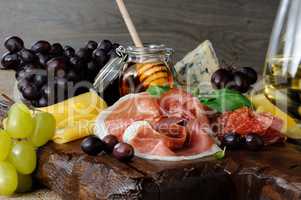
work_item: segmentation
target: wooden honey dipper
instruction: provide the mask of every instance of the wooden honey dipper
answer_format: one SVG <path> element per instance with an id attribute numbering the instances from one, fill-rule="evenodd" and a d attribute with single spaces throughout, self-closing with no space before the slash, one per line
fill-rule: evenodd
<path id="1" fill-rule="evenodd" d="M 141 64 L 136 64 L 137 71 L 140 82 L 144 85 L 142 86 L 146 87 L 156 85 L 164 85 L 169 83 L 170 81 L 170 72 L 168 72 L 167 68 L 165 64 L 166 63 L 158 62 L 151 62 L 147 63 L 148 62 Z M 142 48 L 144 47 L 134 24 L 125 5 L 123 0 L 116 0 L 118 7 L 126 25 L 134 44 L 137 48 Z"/>

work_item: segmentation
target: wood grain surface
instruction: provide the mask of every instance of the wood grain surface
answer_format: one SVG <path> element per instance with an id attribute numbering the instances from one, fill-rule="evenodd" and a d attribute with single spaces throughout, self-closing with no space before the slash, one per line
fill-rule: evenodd
<path id="1" fill-rule="evenodd" d="M 245 200 L 301 200 L 301 147 L 288 144 L 281 146 L 270 146 L 258 152 L 253 152 L 240 150 L 232 152 L 228 151 L 225 159 L 219 161 L 211 157 L 191 161 L 171 162 L 145 160 L 135 157 L 130 163 L 123 163 L 118 161 L 110 155 L 103 153 L 95 157 L 85 155 L 80 148 L 80 141 L 62 145 L 51 143 L 40 149 L 38 167 L 36 176 L 39 181 L 58 193 L 64 199 L 101 200 L 112 199 L 135 200 L 143 199 L 148 200 L 181 200 L 185 199 L 194 200 Z"/>
<path id="2" fill-rule="evenodd" d="M 275 14 L 277 10 L 278 0 L 163 0 L 125 0 L 128 8 L 144 42 L 163 43 L 176 49 L 176 61 L 207 38 L 212 41 L 220 60 L 224 60 L 229 63 L 233 62 L 242 66 L 252 66 L 261 71 Z M 53 42 L 57 41 L 77 47 L 82 46 L 90 39 L 99 40 L 106 38 L 125 44 L 129 43 L 130 37 L 113 0 L 21 0 L 0 0 L 0 42 L 8 35 L 18 35 L 25 39 L 27 46 L 38 39 L 45 39 Z M 2 46 L 0 52 L 4 51 Z"/>

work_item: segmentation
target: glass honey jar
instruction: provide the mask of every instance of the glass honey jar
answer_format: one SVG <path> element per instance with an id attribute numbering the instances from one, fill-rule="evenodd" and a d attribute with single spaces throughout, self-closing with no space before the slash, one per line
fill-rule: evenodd
<path id="1" fill-rule="evenodd" d="M 111 60 L 101 69 L 94 82 L 94 88 L 107 102 L 110 105 L 117 101 L 120 97 L 130 93 L 136 93 L 145 91 L 149 86 L 172 86 L 174 82 L 173 76 L 172 59 L 173 50 L 171 48 L 167 48 L 163 45 L 155 45 L 151 44 L 140 48 L 132 46 L 125 48 L 121 46 L 116 49 L 116 53 L 117 57 Z"/>
<path id="2" fill-rule="evenodd" d="M 141 48 L 137 47 L 130 46 L 124 51 L 127 57 L 119 77 L 119 90 L 121 96 L 131 93 L 135 93 L 145 91 L 148 87 L 157 85 L 161 86 L 166 85 L 172 86 L 173 82 L 173 75 L 171 67 L 172 63 L 171 58 L 173 50 L 162 45 L 147 45 Z"/>

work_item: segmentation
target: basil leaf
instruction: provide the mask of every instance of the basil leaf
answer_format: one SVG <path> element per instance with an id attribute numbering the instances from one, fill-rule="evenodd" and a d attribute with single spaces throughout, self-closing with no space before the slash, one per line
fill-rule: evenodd
<path id="1" fill-rule="evenodd" d="M 153 86 L 149 87 L 146 91 L 147 92 L 151 95 L 154 96 L 159 97 L 164 93 L 170 90 L 170 87 L 168 86 Z"/>
<path id="2" fill-rule="evenodd" d="M 214 110 L 219 111 L 220 109 L 220 104 L 217 100 L 216 102 L 216 99 L 209 99 L 206 101 L 201 102 L 206 105 L 210 108 Z"/>
<path id="3" fill-rule="evenodd" d="M 239 108 L 244 107 L 251 107 L 251 103 L 248 98 L 247 98 L 241 94 L 239 92 L 228 89 L 220 89 L 222 90 L 217 90 L 212 94 L 210 98 L 199 98 L 202 103 L 206 105 L 212 109 L 217 111 L 219 112 L 232 111 Z"/>
<path id="4" fill-rule="evenodd" d="M 220 160 L 224 158 L 225 157 L 226 147 L 221 151 L 216 152 L 213 156 L 218 160 Z"/>

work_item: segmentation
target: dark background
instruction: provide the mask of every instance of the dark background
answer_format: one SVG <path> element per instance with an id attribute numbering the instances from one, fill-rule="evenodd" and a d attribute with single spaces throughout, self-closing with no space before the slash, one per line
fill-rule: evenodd
<path id="1" fill-rule="evenodd" d="M 240 66 L 252 66 L 260 71 L 263 65 L 270 34 L 279 1 L 275 0 L 125 0 L 129 10 L 144 42 L 163 43 L 176 49 L 176 59 L 180 59 L 184 55 L 206 39 L 211 40 L 220 61 L 224 60 L 228 63 L 235 63 Z M 113 0 L 0 0 L 0 35 L 1 43 L 0 53 L 4 51 L 2 45 L 5 37 L 12 35 L 20 35 L 28 45 L 37 40 L 44 39 L 53 42 L 60 42 L 76 47 L 82 46 L 89 40 L 109 39 L 124 44 L 130 43 L 130 37 Z"/>

